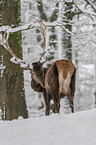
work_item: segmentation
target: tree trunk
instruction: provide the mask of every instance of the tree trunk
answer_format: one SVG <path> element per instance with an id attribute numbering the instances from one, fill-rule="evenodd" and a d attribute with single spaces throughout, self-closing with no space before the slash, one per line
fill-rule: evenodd
<path id="1" fill-rule="evenodd" d="M 1 100 L 0 100 L 2 112 L 2 119 L 5 120 L 11 120 L 16 119 L 20 116 L 22 116 L 24 118 L 28 118 L 28 114 L 25 97 L 24 84 L 23 70 L 20 67 L 20 66 L 11 62 L 10 61 L 11 56 L 10 55 L 3 47 L 4 46 L 0 46 L 1 48 L 1 52 L 3 55 L 3 66 L 6 66 L 6 68 L 4 71 L 3 77 L 1 78 L 0 79 L 0 94 Z M 9 25 L 14 27 L 18 26 L 21 21 L 20 18 L 20 0 L 16 1 L 17 0 L 3 0 L 3 2 L 0 9 L 1 13 L 2 20 L 1 21 L 1 25 Z M 10 35 L 9 40 L 9 44 L 15 54 L 20 58 L 22 58 L 22 52 L 21 41 L 22 37 L 21 33 L 16 32 L 16 33 Z"/>
<path id="2" fill-rule="evenodd" d="M 70 60 L 71 62 L 72 60 L 72 45 L 71 34 L 66 31 L 63 31 L 63 37 L 62 41 L 63 47 L 64 57 Z M 65 28 L 67 30 L 71 32 L 72 32 L 72 25 L 70 24 L 72 19 L 73 19 L 74 13 L 71 12 L 72 7 L 73 9 L 73 3 L 75 2 L 69 2 L 65 1 L 64 9 L 65 7 L 64 12 L 64 14 L 62 18 L 64 23 L 66 23 Z"/>

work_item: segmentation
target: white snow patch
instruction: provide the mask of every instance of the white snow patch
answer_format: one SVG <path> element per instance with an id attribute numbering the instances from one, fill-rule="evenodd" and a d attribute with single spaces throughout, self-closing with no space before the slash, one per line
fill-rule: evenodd
<path id="1" fill-rule="evenodd" d="M 61 114 L 53 114 L 47 117 L 33 118 L 26 119 L 22 119 L 10 121 L 0 121 L 0 145 L 44 145 L 68 145 L 86 145 L 84 144 L 91 145 L 95 145 L 96 141 L 96 109 L 93 109 L 89 111 L 84 111 L 72 114 L 67 115 Z"/>

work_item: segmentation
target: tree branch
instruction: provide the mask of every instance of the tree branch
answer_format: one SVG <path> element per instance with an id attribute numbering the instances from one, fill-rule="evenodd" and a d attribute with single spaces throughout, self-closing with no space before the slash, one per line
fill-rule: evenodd
<path id="1" fill-rule="evenodd" d="M 1 26 L 0 28 L 0 32 L 5 32 L 3 31 L 9 32 L 15 32 L 28 30 L 36 27 L 36 24 L 35 26 L 32 22 L 32 24 L 26 24 L 26 25 L 13 28 L 13 27 L 6 25 L 8 26 Z M 38 25 L 37 24 L 37 26 L 38 26 Z M 6 30 L 7 30 L 8 31 L 6 31 Z"/>
<path id="2" fill-rule="evenodd" d="M 96 13 L 96 4 L 95 4 L 90 0 L 85 0 L 87 4 L 89 4 L 95 11 Z"/>
<path id="3" fill-rule="evenodd" d="M 33 24 L 28 24 L 26 25 L 13 28 L 12 27 L 7 25 L 8 26 L 1 26 L 0 28 L 0 32 L 5 32 L 6 30 L 6 34 L 7 32 L 12 33 L 16 32 L 21 31 L 29 30 L 33 28 L 35 28 L 39 27 L 37 28 L 41 27 L 37 24 L 35 24 L 31 23 Z M 56 26 L 63 28 L 61 29 L 65 29 L 66 32 L 65 26 L 68 24 L 64 23 L 63 24 L 57 21 L 53 21 L 55 22 L 49 22 L 51 23 L 46 22 L 44 23 L 46 27 L 54 27 L 52 26 L 56 27 L 58 27 Z M 69 24 L 72 25 L 72 23 Z M 70 33 L 71 33 L 71 32 L 70 31 Z"/>

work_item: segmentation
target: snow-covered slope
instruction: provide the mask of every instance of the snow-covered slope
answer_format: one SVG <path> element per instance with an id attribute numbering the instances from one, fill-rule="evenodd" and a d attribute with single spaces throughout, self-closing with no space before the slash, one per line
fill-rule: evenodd
<path id="1" fill-rule="evenodd" d="M 77 112 L 77 113 L 65 115 L 63 114 L 53 114 L 47 117 L 35 118 L 24 119 L 20 118 L 18 120 L 10 121 L 0 121 L 0 145 L 95 145 L 96 143 L 96 109 L 91 109 L 93 110 L 87 111 Z"/>

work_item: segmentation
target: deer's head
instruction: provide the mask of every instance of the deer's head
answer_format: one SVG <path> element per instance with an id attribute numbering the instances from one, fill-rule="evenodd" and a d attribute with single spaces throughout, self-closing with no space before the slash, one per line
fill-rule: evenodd
<path id="1" fill-rule="evenodd" d="M 41 33 L 43 37 L 43 39 L 44 47 L 43 52 L 40 58 L 37 62 L 34 62 L 30 65 L 25 62 L 16 56 L 15 54 L 10 47 L 8 43 L 9 35 L 8 31 L 6 34 L 6 30 L 4 33 L 3 31 L 2 38 L 2 43 L 5 49 L 11 54 L 14 59 L 13 63 L 20 64 L 21 67 L 25 70 L 30 70 L 32 78 L 33 79 L 43 87 L 44 87 L 44 79 L 46 71 L 46 67 L 45 69 L 42 65 L 47 61 L 41 62 L 43 56 L 44 56 L 46 52 L 45 48 L 46 50 L 46 26 L 42 23 L 37 20 L 40 25 L 40 28 L 38 28 Z M 24 65 L 25 63 L 25 67 Z"/>
<path id="2" fill-rule="evenodd" d="M 33 63 L 32 64 L 33 68 L 32 73 L 32 78 L 37 82 L 43 87 L 44 87 L 44 82 L 45 72 L 45 68 L 41 66 L 44 64 L 39 62 L 35 62 Z"/>

